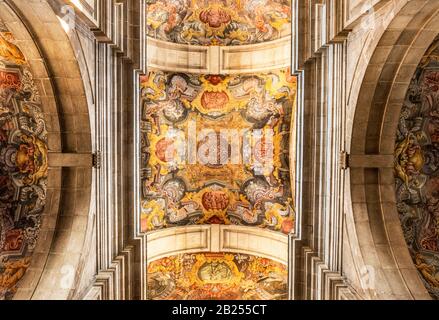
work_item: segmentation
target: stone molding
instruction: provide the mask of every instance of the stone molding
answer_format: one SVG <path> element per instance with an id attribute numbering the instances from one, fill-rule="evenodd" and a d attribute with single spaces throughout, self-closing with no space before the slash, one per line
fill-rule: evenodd
<path id="1" fill-rule="evenodd" d="M 205 226 L 191 226 L 166 229 L 149 233 L 147 237 L 147 262 L 149 263 L 159 259 L 184 253 L 215 252 L 231 252 L 240 253 L 264 257 L 288 265 L 288 236 L 267 230 L 246 227 L 229 225 L 207 225 Z"/>
<path id="2" fill-rule="evenodd" d="M 291 37 L 289 36 L 273 41 L 259 44 L 235 46 L 201 46 L 177 44 L 154 39 L 148 37 L 148 68 L 165 71 L 178 72 L 212 74 L 236 74 L 266 72 L 276 69 L 286 68 L 290 66 Z"/>

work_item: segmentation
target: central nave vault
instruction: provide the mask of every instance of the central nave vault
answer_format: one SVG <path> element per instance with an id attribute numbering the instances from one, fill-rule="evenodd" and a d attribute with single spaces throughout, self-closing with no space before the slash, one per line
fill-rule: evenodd
<path id="1" fill-rule="evenodd" d="M 141 175 L 142 179 L 141 232 L 154 233 L 154 247 L 172 240 L 168 232 L 162 241 L 159 234 L 166 229 L 215 225 L 236 226 L 234 234 L 238 242 L 248 242 L 247 230 L 266 230 L 277 234 L 281 242 L 287 243 L 287 235 L 294 232 L 295 224 L 294 157 L 294 150 L 296 79 L 287 67 L 277 68 L 269 64 L 265 66 L 268 72 L 257 72 L 260 62 L 251 63 L 243 73 L 238 62 L 232 73 L 226 72 L 213 73 L 207 72 L 177 72 L 166 71 L 174 62 L 172 58 L 162 60 L 164 69 L 157 66 L 141 79 Z M 169 250 L 172 255 L 166 256 L 166 246 L 162 245 L 163 254 L 158 252 L 147 261 L 147 299 L 204 299 L 235 300 L 288 299 L 288 269 L 283 258 L 288 252 L 272 252 L 270 256 L 256 246 L 249 250 L 250 244 L 224 250 L 218 248 L 213 252 L 191 248 L 191 236 L 176 238 L 178 250 Z M 168 43 L 167 48 L 176 52 L 184 45 L 189 52 L 201 46 L 216 48 L 245 45 L 246 52 L 259 51 L 252 44 L 263 43 L 274 55 L 278 49 L 271 41 L 290 36 L 291 23 L 290 2 L 282 0 L 256 1 L 160 1 L 151 4 L 148 9 L 148 36 L 156 40 L 153 45 Z M 221 64 L 221 57 L 209 54 L 209 65 Z M 262 237 L 258 241 L 270 243 L 272 239 Z M 233 58 L 243 62 L 242 55 Z M 259 55 L 269 55 L 260 50 Z"/>

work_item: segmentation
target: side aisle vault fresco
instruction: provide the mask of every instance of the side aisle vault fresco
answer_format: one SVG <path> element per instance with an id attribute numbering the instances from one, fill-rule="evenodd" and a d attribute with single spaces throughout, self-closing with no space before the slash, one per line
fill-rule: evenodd
<path id="1" fill-rule="evenodd" d="M 439 299 L 439 160 L 439 38 L 437 38 L 424 57 L 413 78 L 407 94 L 400 118 L 397 136 L 395 167 L 396 177 L 397 203 L 404 234 L 416 266 L 428 290 L 434 298 Z"/>
<path id="2" fill-rule="evenodd" d="M 40 99 L 30 71 L 23 54 L 15 43 L 15 39 L 0 20 L 0 299 L 9 299 L 13 297 L 17 282 L 22 278 L 30 263 L 30 258 L 35 247 L 41 222 L 41 215 L 46 201 L 47 169 L 47 134 L 42 112 Z"/>
<path id="3" fill-rule="evenodd" d="M 295 207 L 295 116 L 296 78 L 292 76 L 287 64 L 267 69 L 266 55 L 284 56 L 285 47 L 280 48 L 277 40 L 291 36 L 291 0 L 149 0 L 148 5 L 147 38 L 165 42 L 170 61 L 164 60 L 163 70 L 156 63 L 141 79 L 140 162 L 141 196 L 140 231 L 145 234 L 165 234 L 170 227 L 183 233 L 185 227 L 220 225 L 267 232 L 281 238 L 287 249 L 289 235 L 295 231 L 296 216 Z M 170 251 L 163 247 L 164 253 L 155 260 L 146 262 L 146 299 L 288 299 L 288 273 L 287 258 L 275 262 L 261 251 L 242 251 L 212 252 L 208 248 L 200 252 Z M 190 59 L 191 54 L 180 56 L 182 46 L 209 46 L 213 47 L 246 45 L 245 49 L 255 53 L 252 62 L 245 60 L 245 53 L 234 58 L 247 66 L 244 73 L 239 66 L 215 74 L 188 67 L 186 73 L 184 59 Z M 221 57 L 214 55 L 206 58 L 211 66 L 219 65 Z M 180 65 L 178 73 L 168 66 Z M 263 47 L 252 46 L 264 42 Z"/>

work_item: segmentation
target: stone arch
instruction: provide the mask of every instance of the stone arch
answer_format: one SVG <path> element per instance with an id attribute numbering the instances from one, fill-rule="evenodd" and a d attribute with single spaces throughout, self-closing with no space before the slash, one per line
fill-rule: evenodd
<path id="1" fill-rule="evenodd" d="M 90 246 L 86 245 L 86 237 L 93 225 L 93 208 L 91 204 L 91 194 L 93 187 L 91 127 L 88 104 L 80 68 L 70 41 L 57 16 L 47 1 L 22 1 L 0 1 L 0 18 L 15 36 L 18 45 L 26 57 L 40 93 L 42 102 L 42 107 L 48 130 L 48 139 L 49 159 L 47 201 L 43 214 L 43 218 L 38 242 L 29 268 L 19 283 L 14 299 L 65 299 L 74 296 L 79 275 Z"/>
<path id="2" fill-rule="evenodd" d="M 426 299 L 430 297 L 423 284 L 408 251 L 397 212 L 395 193 L 395 182 L 393 170 L 395 141 L 395 136 L 399 118 L 407 90 L 417 66 L 437 34 L 439 23 L 439 5 L 438 1 L 416 0 L 408 3 L 399 11 L 382 36 L 369 62 L 358 96 L 353 123 L 350 161 L 350 191 L 352 199 L 352 216 L 348 210 L 346 225 L 349 247 L 358 279 L 349 279 L 363 296 L 369 298 L 400 299 Z"/>

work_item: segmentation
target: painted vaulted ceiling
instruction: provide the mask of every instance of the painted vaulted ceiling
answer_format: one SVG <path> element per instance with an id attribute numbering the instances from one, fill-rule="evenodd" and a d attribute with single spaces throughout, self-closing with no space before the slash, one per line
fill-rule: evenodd
<path id="1" fill-rule="evenodd" d="M 142 79 L 143 112 L 142 117 L 142 183 L 143 189 L 142 212 L 142 231 L 149 231 L 171 227 L 195 224 L 230 224 L 259 227 L 288 234 L 293 231 L 295 215 L 290 154 L 291 128 L 294 124 L 295 78 L 290 76 L 288 69 L 270 73 L 239 76 L 221 76 L 152 72 Z"/>
<path id="2" fill-rule="evenodd" d="M 267 73 L 253 72 L 240 73 L 238 65 L 234 74 L 181 73 L 153 69 L 141 79 L 142 110 L 141 115 L 141 177 L 142 187 L 141 210 L 141 231 L 146 233 L 192 225 L 231 225 L 270 230 L 284 235 L 294 232 L 296 218 L 294 180 L 294 150 L 296 78 L 290 75 L 290 70 L 274 69 Z M 257 44 L 279 39 L 291 35 L 291 0 L 149 0 L 148 5 L 148 37 L 176 44 L 208 46 L 231 46 Z M 147 296 L 152 299 L 284 299 L 288 297 L 287 266 L 264 258 L 236 253 L 205 252 L 194 254 L 183 253 L 147 263 Z M 179 56 L 179 63 L 184 66 L 184 56 Z M 258 60 L 251 64 L 257 70 Z M 219 61 L 220 57 L 208 56 Z"/>
<path id="3" fill-rule="evenodd" d="M 148 0 L 148 36 L 161 40 L 175 43 L 208 46 L 213 45 L 223 45 L 221 46 L 252 44 L 278 39 L 291 33 L 291 0 Z"/>

